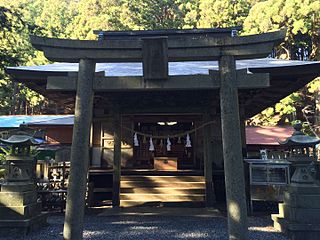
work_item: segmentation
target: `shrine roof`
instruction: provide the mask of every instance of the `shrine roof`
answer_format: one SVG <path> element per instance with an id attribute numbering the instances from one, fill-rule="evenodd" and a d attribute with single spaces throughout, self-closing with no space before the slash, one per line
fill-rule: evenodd
<path id="1" fill-rule="evenodd" d="M 73 115 L 9 115 L 5 116 L 0 116 L 0 128 L 18 128 L 21 124 L 32 125 L 73 125 L 73 119 L 74 119 Z"/>
<path id="2" fill-rule="evenodd" d="M 260 69 L 272 69 L 281 71 L 282 68 L 293 68 L 300 66 L 320 67 L 320 62 L 310 61 L 282 60 L 271 58 L 263 58 L 261 59 L 239 60 L 236 63 L 237 69 L 248 69 L 253 71 Z M 183 75 L 187 75 L 208 74 L 208 70 L 218 70 L 218 61 L 191 61 L 189 62 L 169 62 L 169 76 Z M 37 74 L 41 73 L 46 74 L 61 74 L 71 72 L 78 72 L 78 63 L 55 63 L 53 64 L 34 66 L 8 67 L 6 69 L 9 74 L 16 74 L 29 72 Z M 96 63 L 96 72 L 104 71 L 106 76 L 143 76 L 142 63 Z"/>
<path id="3" fill-rule="evenodd" d="M 243 69 L 253 73 L 268 73 L 270 77 L 270 86 L 265 88 L 249 89 L 243 89 L 239 90 L 239 101 L 245 109 L 245 117 L 249 118 L 260 112 L 266 108 L 275 104 L 283 98 L 305 86 L 308 83 L 320 75 L 320 62 L 309 61 L 282 60 L 270 58 L 260 58 L 262 59 L 240 60 L 235 61 L 238 70 Z M 218 90 L 190 88 L 187 90 L 181 90 L 177 88 L 175 91 L 153 91 L 141 89 L 137 99 L 137 91 L 133 88 L 126 87 L 117 91 L 99 91 L 94 95 L 101 100 L 109 103 L 113 101 L 119 103 L 125 109 L 129 109 L 132 113 L 132 109 L 142 109 L 145 105 L 154 106 L 160 101 L 174 102 L 176 107 L 185 110 L 185 106 L 189 106 L 187 110 L 193 112 L 202 111 L 199 106 L 205 107 L 208 101 L 217 106 L 219 103 L 219 97 Z M 58 103 L 70 109 L 74 108 L 74 101 L 75 91 L 62 89 L 47 89 L 47 78 L 68 77 L 70 73 L 78 71 L 78 63 L 55 63 L 46 65 L 32 66 L 10 67 L 6 68 L 6 72 L 11 76 L 12 80 L 26 84 L 29 88 Z M 183 76 L 190 80 L 194 81 L 194 85 L 198 84 L 201 76 L 209 76 L 209 70 L 218 71 L 218 61 L 186 61 L 184 62 L 169 62 L 169 76 L 181 78 L 181 85 L 184 80 Z M 128 84 L 134 82 L 135 78 L 143 78 L 142 63 L 136 63 L 97 63 L 96 67 L 96 71 L 109 78 L 114 78 L 108 84 L 118 80 L 121 82 L 121 78 L 126 79 Z M 193 97 L 189 96 L 191 91 Z"/>
<path id="4" fill-rule="evenodd" d="M 291 136 L 292 135 L 294 131 L 293 127 L 289 126 L 279 127 L 280 126 L 275 127 L 267 126 L 257 126 L 253 127 L 247 126 L 246 129 L 246 143 L 249 145 L 280 145 L 278 141 L 280 140 L 284 140 Z"/>

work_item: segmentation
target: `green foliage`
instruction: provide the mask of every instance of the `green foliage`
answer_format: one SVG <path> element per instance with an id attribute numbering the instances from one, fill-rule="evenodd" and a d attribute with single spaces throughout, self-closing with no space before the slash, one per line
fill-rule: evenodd
<path id="1" fill-rule="evenodd" d="M 6 170 L 4 166 L 6 160 L 6 156 L 9 155 L 10 155 L 11 149 L 11 148 L 0 147 L 0 179 L 3 179 L 5 176 Z"/>
<path id="2" fill-rule="evenodd" d="M 0 165 L 4 164 L 6 160 L 6 156 L 9 155 L 10 155 L 11 151 L 12 148 L 10 147 L 0 147 Z"/>
<path id="3" fill-rule="evenodd" d="M 178 29 L 183 27 L 184 23 L 183 19 L 184 15 L 183 11 L 179 7 L 179 3 L 175 0 L 152 0 L 148 1 L 140 0 L 125 0 L 123 7 L 123 11 L 122 18 L 125 26 L 131 29 L 143 30 L 144 29 L 163 29 L 176 28 Z"/>
<path id="4" fill-rule="evenodd" d="M 284 27 L 288 28 L 285 42 L 277 50 L 277 57 L 291 59 L 296 58 L 295 54 L 299 48 L 306 49 L 310 54 L 311 59 L 320 59 L 319 47 L 320 43 L 320 0 L 181 0 L 87 0 L 0 0 L 0 114 L 18 113 L 20 114 L 41 113 L 47 102 L 44 98 L 19 83 L 13 84 L 4 73 L 4 66 L 31 65 L 47 64 L 48 62 L 41 52 L 35 51 L 30 45 L 28 35 L 33 34 L 51 37 L 83 39 L 97 39 L 92 30 L 121 30 L 185 28 L 194 28 L 244 26 L 243 34 L 253 34 L 276 30 Z M 304 90 L 287 97 L 275 105 L 265 110 L 260 114 L 249 120 L 249 124 L 264 125 L 272 125 L 288 123 L 296 118 L 302 118 L 296 112 L 308 105 L 313 105 L 311 95 L 317 96 L 320 103 L 320 80 L 318 79 L 309 84 Z M 320 112 L 320 109 L 313 112 Z"/>
<path id="5" fill-rule="evenodd" d="M 34 51 L 29 42 L 28 34 L 36 30 L 35 26 L 26 21 L 23 13 L 13 7 L 2 6 L 0 3 L 1 30 L 0 35 L 0 114 L 7 114 L 16 112 L 16 110 L 21 113 L 25 113 L 26 107 L 27 106 L 33 107 L 39 104 L 43 99 L 40 95 L 26 88 L 20 84 L 14 84 L 8 79 L 4 72 L 4 66 L 14 66 L 28 64 L 29 60 L 34 58 L 33 52 Z M 23 91 L 18 91 L 18 89 L 23 89 Z M 32 104 L 27 104 L 32 101 Z"/>
<path id="6" fill-rule="evenodd" d="M 277 56 L 284 59 L 304 59 L 297 56 L 298 51 L 306 51 L 309 55 L 310 59 L 319 60 L 320 58 L 319 48 L 320 44 L 320 0 L 267 0 L 255 4 L 251 9 L 248 16 L 244 22 L 244 34 L 253 34 L 277 30 L 286 26 L 287 32 L 285 42 L 283 42 L 277 50 Z M 274 115 L 269 115 L 263 112 L 250 121 L 258 124 L 268 122 L 272 124 L 276 124 L 288 122 L 297 116 L 300 120 L 304 121 L 304 116 L 300 111 L 308 105 L 313 106 L 312 99 L 312 94 L 319 89 L 320 83 L 319 79 L 314 81 L 305 88 L 300 91 L 289 96 L 282 100 L 274 106 Z"/>
<path id="7" fill-rule="evenodd" d="M 248 14 L 251 6 L 251 2 L 246 0 L 239 0 L 235 1 L 231 0 L 200 0 L 200 6 L 199 4 L 200 14 L 200 18 L 199 22 L 198 27 L 205 28 L 212 27 L 216 28 L 220 27 L 224 27 L 241 26 Z"/>
<path id="8" fill-rule="evenodd" d="M 122 5 L 122 1 L 112 0 L 106 0 L 102 1 L 94 0 L 82 0 L 78 1 L 74 1 L 70 3 L 69 8 L 68 17 L 71 18 L 67 25 L 65 29 L 66 33 L 70 38 L 83 39 L 96 39 L 96 35 L 93 34 L 93 30 L 121 30 L 125 29 L 124 24 L 120 21 L 121 17 Z"/>
<path id="9" fill-rule="evenodd" d="M 319 49 L 320 41 L 320 34 L 319 30 L 320 26 L 320 0 L 268 0 L 266 1 L 260 2 L 254 5 L 251 9 L 248 16 L 244 22 L 244 29 L 247 34 L 259 33 L 264 32 L 277 30 L 286 26 L 287 32 L 286 41 L 280 46 L 279 53 L 283 59 L 284 58 L 291 59 L 296 57 L 291 55 L 294 48 L 310 46 L 311 50 L 310 59 L 320 59 Z"/>

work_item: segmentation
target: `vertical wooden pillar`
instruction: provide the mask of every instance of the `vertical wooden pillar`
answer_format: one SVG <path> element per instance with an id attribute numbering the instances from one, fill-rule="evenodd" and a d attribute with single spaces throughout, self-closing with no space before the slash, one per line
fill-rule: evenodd
<path id="1" fill-rule="evenodd" d="M 206 187 L 205 191 L 206 207 L 213 207 L 214 205 L 215 199 L 213 183 L 212 164 L 213 166 L 213 156 L 212 135 L 212 127 L 211 125 L 207 125 L 204 129 L 204 159 L 204 171 Z M 211 120 L 209 114 L 204 114 L 204 118 L 203 119 L 205 124 Z"/>
<path id="2" fill-rule="evenodd" d="M 246 158 L 247 156 L 246 134 L 246 128 L 245 119 L 246 121 L 245 115 L 245 111 L 243 107 L 241 105 L 239 109 L 240 111 L 240 122 L 242 145 L 242 154 L 243 158 Z M 250 184 L 249 169 L 249 165 L 246 163 L 244 163 L 244 168 L 245 186 L 245 190 L 247 205 L 248 214 L 252 214 L 253 210 L 253 208 L 250 193 Z"/>
<path id="3" fill-rule="evenodd" d="M 95 62 L 88 59 L 81 59 L 79 63 L 79 68 L 75 106 L 75 114 L 71 152 L 71 161 L 67 200 L 63 234 L 65 240 L 77 240 L 82 239 L 83 229 L 83 222 L 85 202 L 85 197 L 87 181 L 87 175 L 89 159 L 89 140 L 93 106 L 93 82 L 95 71 Z"/>
<path id="4" fill-rule="evenodd" d="M 246 202 L 245 193 L 245 185 L 242 154 L 242 147 L 240 129 L 239 109 L 238 96 L 236 81 L 236 70 L 235 61 L 233 56 L 222 56 L 219 60 L 220 79 L 221 83 L 220 90 L 220 103 L 221 111 L 222 133 L 224 164 L 226 190 L 228 217 L 228 222 L 229 240 L 246 240 L 248 235 Z"/>
<path id="5" fill-rule="evenodd" d="M 121 168 L 121 118 L 119 112 L 120 111 L 115 111 L 114 114 L 114 121 L 113 125 L 114 129 L 114 149 L 113 170 L 113 184 L 112 203 L 113 207 L 119 207 L 120 205 L 120 188 Z"/>
<path id="6" fill-rule="evenodd" d="M 246 130 L 245 119 L 246 121 L 245 116 L 245 111 L 243 107 L 241 105 L 239 109 L 240 121 L 241 136 L 242 150 L 242 154 L 244 158 L 247 157 L 247 153 L 246 138 Z"/>

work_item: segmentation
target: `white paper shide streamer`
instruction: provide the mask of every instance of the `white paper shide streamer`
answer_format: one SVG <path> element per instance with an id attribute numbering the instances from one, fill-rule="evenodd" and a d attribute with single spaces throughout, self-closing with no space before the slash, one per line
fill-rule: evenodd
<path id="1" fill-rule="evenodd" d="M 191 135 L 187 134 L 186 139 L 186 143 L 185 147 L 187 148 L 191 148 L 192 147 L 191 142 L 190 136 Z"/>
<path id="2" fill-rule="evenodd" d="M 167 151 L 171 151 L 171 142 L 169 138 L 167 138 L 167 144 L 166 148 L 167 146 Z"/>
<path id="3" fill-rule="evenodd" d="M 155 150 L 153 142 L 152 137 L 150 137 L 149 146 L 150 144 L 149 149 L 149 151 L 154 151 Z"/>
<path id="4" fill-rule="evenodd" d="M 138 140 L 137 133 L 134 134 L 134 140 L 133 138 L 134 142 L 134 146 L 137 147 L 139 146 L 139 141 Z"/>

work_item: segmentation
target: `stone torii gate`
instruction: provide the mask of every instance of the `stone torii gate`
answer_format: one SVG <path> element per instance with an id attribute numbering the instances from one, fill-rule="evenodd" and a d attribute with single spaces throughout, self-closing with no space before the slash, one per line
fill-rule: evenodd
<path id="1" fill-rule="evenodd" d="M 236 71 L 236 59 L 250 59 L 268 56 L 277 42 L 284 40 L 285 30 L 271 33 L 241 37 L 216 37 L 208 36 L 204 38 L 187 37 L 183 39 L 172 39 L 164 36 L 117 40 L 86 41 L 76 40 L 54 39 L 31 36 L 31 43 L 37 49 L 42 51 L 49 60 L 61 62 L 79 62 L 79 70 L 77 75 L 70 75 L 66 77 L 49 77 L 47 83 L 47 90 L 76 90 L 75 117 L 71 155 L 71 164 L 64 231 L 64 239 L 82 239 L 86 184 L 89 158 L 89 135 L 92 117 L 94 91 L 121 90 L 166 90 L 175 89 L 179 90 L 192 89 L 220 89 L 220 100 L 223 150 L 227 203 L 229 239 L 247 239 L 247 214 L 240 128 L 238 93 L 238 88 L 260 88 L 269 86 L 269 74 L 248 74 L 243 71 Z M 168 76 L 168 62 L 181 61 L 208 61 L 219 60 L 219 72 L 211 71 L 209 75 L 198 76 L 196 80 L 189 76 Z M 109 77 L 99 73 L 95 74 L 95 65 L 99 62 L 109 63 L 114 62 L 143 62 L 143 77 Z M 121 153 L 121 137 L 119 119 L 119 112 L 115 111 L 114 138 L 114 195 L 113 204 L 119 206 L 120 167 Z M 212 182 L 211 163 L 206 156 L 205 166 L 206 186 L 206 201 L 211 198 L 209 189 Z"/>

